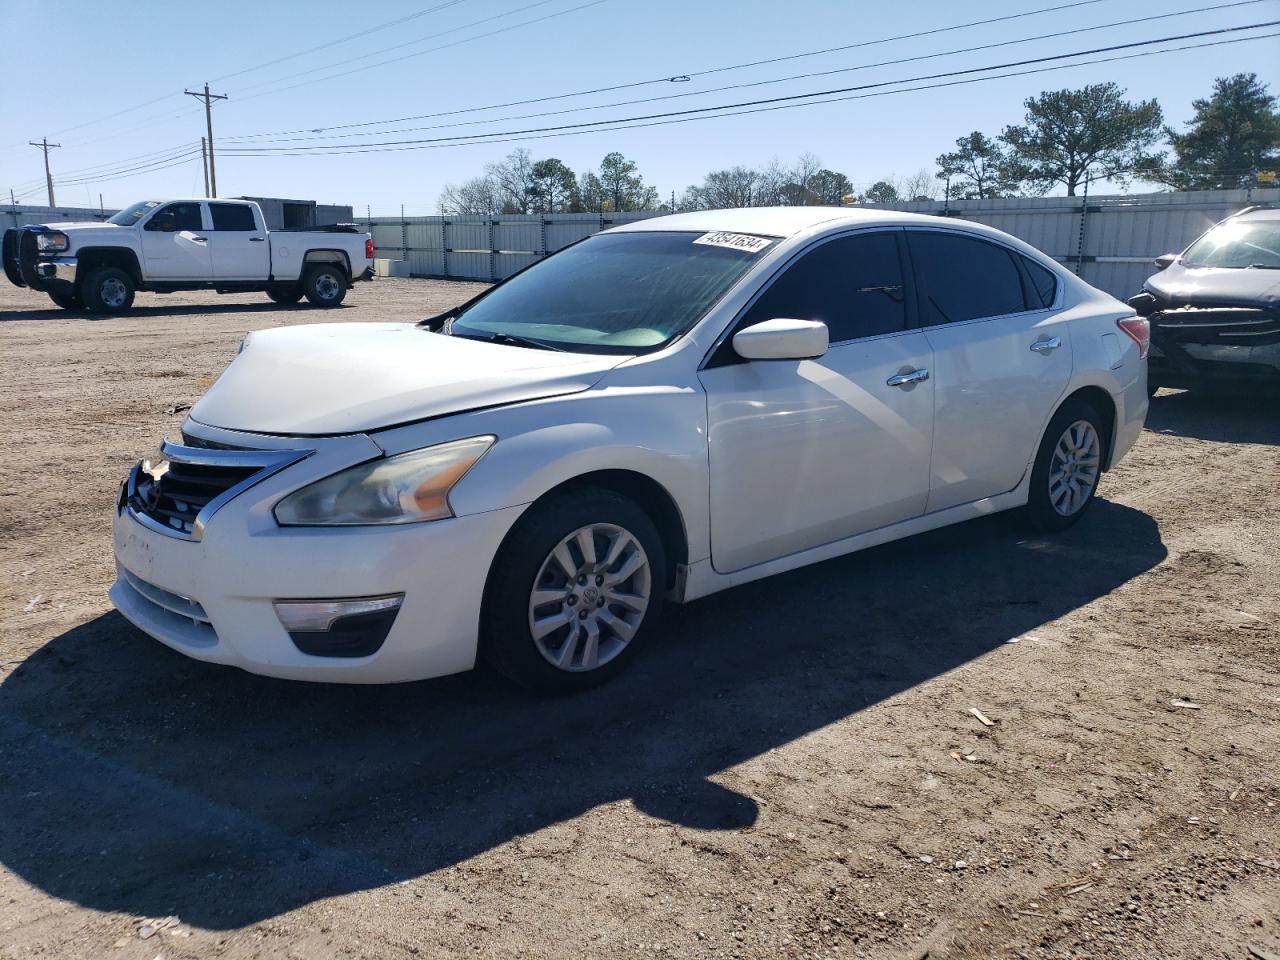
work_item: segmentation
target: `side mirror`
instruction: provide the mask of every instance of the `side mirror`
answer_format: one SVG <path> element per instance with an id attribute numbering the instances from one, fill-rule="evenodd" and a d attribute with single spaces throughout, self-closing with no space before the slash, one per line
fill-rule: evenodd
<path id="1" fill-rule="evenodd" d="M 1153 262 L 1157 269 L 1163 271 L 1177 261 L 1179 255 L 1174 253 L 1169 253 L 1157 257 Z"/>
<path id="2" fill-rule="evenodd" d="M 815 358 L 826 354 L 829 342 L 828 328 L 823 322 L 785 318 L 776 318 L 752 325 L 737 332 L 733 337 L 733 347 L 737 354 L 747 360 L 794 360 Z"/>

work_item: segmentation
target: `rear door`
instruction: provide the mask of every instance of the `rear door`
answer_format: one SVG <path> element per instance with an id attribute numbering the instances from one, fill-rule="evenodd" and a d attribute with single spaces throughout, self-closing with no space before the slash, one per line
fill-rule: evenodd
<path id="1" fill-rule="evenodd" d="M 143 226 L 141 234 L 144 273 L 148 280 L 167 281 L 209 281 L 212 277 L 212 264 L 202 202 L 194 201 L 166 203 L 155 210 Z"/>
<path id="2" fill-rule="evenodd" d="M 831 343 L 826 355 L 812 360 L 743 360 L 727 340 L 712 354 L 700 375 L 708 402 L 712 562 L 716 571 L 730 572 L 920 515 L 925 510 L 933 411 L 930 347 L 923 332 L 909 328 L 909 298 L 900 229 L 845 234 L 810 247 L 775 277 L 730 332 L 773 318 L 817 319 L 827 324 Z"/>
<path id="3" fill-rule="evenodd" d="M 1055 308 L 1060 295 L 1052 273 L 1010 248 L 975 235 L 941 229 L 909 229 L 906 234 L 917 281 L 921 324 L 933 350 L 935 415 L 928 502 L 929 513 L 1009 491 L 1018 485 L 1040 440 L 1040 430 L 1064 391 L 1073 367 L 1068 326 Z"/>
<path id="4" fill-rule="evenodd" d="M 270 254 L 266 231 L 258 221 L 258 217 L 252 205 L 241 203 L 210 201 L 208 205 L 213 226 L 208 235 L 215 278 L 242 281 L 266 281 L 270 268 Z"/>

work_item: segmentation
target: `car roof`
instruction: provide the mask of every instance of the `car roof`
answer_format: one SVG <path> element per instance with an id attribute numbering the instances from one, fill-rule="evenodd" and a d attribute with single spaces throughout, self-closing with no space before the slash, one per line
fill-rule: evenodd
<path id="1" fill-rule="evenodd" d="M 1231 217 L 1232 220 L 1280 220 L 1280 207 L 1264 206 L 1245 210 Z"/>
<path id="2" fill-rule="evenodd" d="M 947 219 L 897 211 L 850 207 L 816 206 L 787 206 L 783 207 L 760 207 L 710 210 L 675 214 L 635 221 L 614 227 L 611 232 L 668 231 L 725 231 L 767 236 L 790 237 L 821 225 L 830 227 L 884 224 L 900 224 L 905 222 L 950 223 Z"/>

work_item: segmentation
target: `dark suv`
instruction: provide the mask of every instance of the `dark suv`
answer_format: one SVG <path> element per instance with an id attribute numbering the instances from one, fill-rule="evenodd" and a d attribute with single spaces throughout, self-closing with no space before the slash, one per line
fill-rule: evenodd
<path id="1" fill-rule="evenodd" d="M 1152 391 L 1161 386 L 1189 388 L 1209 386 L 1251 391 L 1280 390 L 1280 209 L 1252 207 L 1217 224 L 1188 247 L 1181 255 L 1167 254 L 1154 261 L 1161 271 L 1144 281 L 1144 291 L 1128 301 L 1151 325 L 1148 383 Z"/>

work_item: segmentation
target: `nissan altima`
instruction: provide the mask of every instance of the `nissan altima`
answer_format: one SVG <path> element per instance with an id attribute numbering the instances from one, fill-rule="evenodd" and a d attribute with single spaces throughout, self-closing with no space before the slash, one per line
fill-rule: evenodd
<path id="1" fill-rule="evenodd" d="M 649 643 L 667 603 L 684 603 L 729 587 L 953 523 L 1016 507 L 1039 531 L 1060 531 L 1085 516 L 1104 473 L 1131 448 L 1146 418 L 1148 323 L 1030 246 L 979 224 L 886 211 L 799 207 L 712 211 L 655 218 L 606 230 L 546 258 L 448 313 L 423 322 L 306 325 L 255 332 L 160 453 L 137 464 L 122 484 L 114 517 L 115 606 L 145 633 L 192 657 L 277 677 L 359 683 L 407 681 L 468 670 L 481 658 L 523 685 L 568 692 L 612 676 Z"/>

